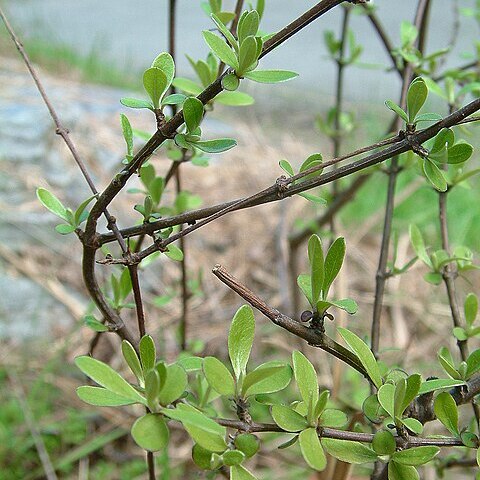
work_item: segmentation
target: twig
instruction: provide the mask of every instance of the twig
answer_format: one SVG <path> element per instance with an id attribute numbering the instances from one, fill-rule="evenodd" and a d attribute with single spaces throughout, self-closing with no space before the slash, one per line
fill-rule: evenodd
<path id="1" fill-rule="evenodd" d="M 212 271 L 214 275 L 251 305 L 262 313 L 274 323 L 306 341 L 311 345 L 327 352 L 346 363 L 366 377 L 369 378 L 363 366 L 355 355 L 322 332 L 316 329 L 310 328 L 296 321 L 273 308 L 229 273 L 225 268 L 220 265 L 216 265 Z"/>
<path id="2" fill-rule="evenodd" d="M 180 224 L 191 223 L 214 214 L 226 208 L 238 203 L 241 199 L 227 202 L 212 207 L 208 207 L 185 213 L 172 217 L 145 224 L 127 228 L 120 231 L 122 235 L 126 238 L 142 234 L 151 234 L 159 230 Z M 397 143 L 403 138 L 399 134 L 379 142 L 361 148 L 342 156 L 323 163 L 321 166 L 311 168 L 294 176 L 284 180 L 284 184 L 288 185 L 314 172 L 342 161 L 379 148 L 385 146 Z M 107 233 L 98 235 L 95 239 L 102 245 L 116 240 L 112 234 Z M 313 188 L 319 185 L 313 185 L 308 188 Z M 305 181 L 302 185 L 307 185 Z M 289 196 L 287 191 L 286 196 Z"/>
<path id="3" fill-rule="evenodd" d="M 220 425 L 243 432 L 250 433 L 281 432 L 289 434 L 294 434 L 294 432 L 288 432 L 284 430 L 276 424 L 259 423 L 255 422 L 249 423 L 240 421 L 220 418 L 213 419 Z M 436 446 L 443 447 L 462 446 L 463 444 L 460 439 L 452 437 L 432 438 L 410 437 L 406 440 L 405 438 L 394 435 L 397 446 L 404 448 L 408 448 L 422 446 Z M 341 430 L 324 427 L 319 427 L 317 431 L 319 438 L 325 438 L 352 441 L 364 443 L 373 443 L 374 434 Z"/>
<path id="4" fill-rule="evenodd" d="M 399 68 L 397 64 L 397 60 L 393 54 L 394 47 L 383 26 L 373 10 L 367 5 L 364 5 L 365 10 L 367 11 L 367 15 L 373 27 L 377 33 L 384 47 L 392 62 L 392 65 L 394 69 L 399 75 L 403 79 L 403 69 Z"/>
<path id="5" fill-rule="evenodd" d="M 393 157 L 389 171 L 389 177 L 383 229 L 379 261 L 376 276 L 375 297 L 373 311 L 371 330 L 371 344 L 374 355 L 378 356 L 380 336 L 381 314 L 382 312 L 383 300 L 387 276 L 387 266 L 393 216 L 395 192 L 396 184 L 399 171 L 398 160 L 398 156 Z M 400 101 L 400 107 L 405 108 L 407 97 L 408 88 L 413 74 L 413 66 L 408 62 L 403 72 L 403 80 Z M 428 9 L 429 0 L 419 0 L 414 23 L 416 27 L 420 29 L 422 25 L 425 27 L 424 17 Z M 397 129 L 401 124 L 401 120 L 399 117 L 396 123 Z"/>
<path id="6" fill-rule="evenodd" d="M 418 146 L 434 136 L 443 128 L 447 128 L 454 125 L 460 120 L 480 109 L 480 99 L 476 99 L 464 107 L 431 126 L 414 134 L 410 134 L 393 145 L 373 154 L 344 166 L 335 171 L 324 174 L 316 178 L 288 186 L 293 177 L 289 179 L 280 177 L 275 184 L 255 194 L 240 200 L 205 209 L 199 217 L 204 219 L 162 241 L 157 242 L 135 256 L 135 261 L 140 261 L 158 250 L 165 250 L 169 244 L 230 212 L 263 204 L 283 199 L 344 177 L 372 166 L 411 150 L 417 150 Z M 163 228 L 185 222 L 192 223 L 198 219 L 196 211 L 185 214 L 179 223 L 179 216 L 164 220 Z M 205 210 L 216 212 L 205 217 Z"/>
<path id="7" fill-rule="evenodd" d="M 22 44 L 13 29 L 1 8 L 0 9 L 0 16 L 15 45 L 32 77 L 56 127 L 56 132 L 63 140 L 67 146 L 93 194 L 98 198 L 99 194 L 74 144 L 69 135 L 69 131 L 61 123 L 58 115 L 51 102 L 41 81 Z M 102 313 L 105 317 L 113 326 L 113 330 L 121 333 L 125 338 L 130 337 L 120 317 L 109 307 L 95 281 L 95 285 L 87 286 L 92 297 L 98 305 L 101 305 L 106 308 L 101 308 Z M 108 227 L 113 233 L 114 237 L 119 244 L 123 254 L 127 254 L 128 250 L 123 237 L 120 233 L 116 224 L 116 220 L 105 207 L 102 212 L 107 220 Z M 86 273 L 90 276 L 94 274 L 94 269 Z"/>

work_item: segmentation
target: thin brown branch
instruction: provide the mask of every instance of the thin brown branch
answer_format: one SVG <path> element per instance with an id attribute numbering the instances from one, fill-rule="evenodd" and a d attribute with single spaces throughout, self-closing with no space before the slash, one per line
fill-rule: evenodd
<path id="1" fill-rule="evenodd" d="M 385 29 L 373 10 L 368 5 L 364 5 L 365 10 L 367 11 L 367 15 L 373 27 L 377 33 L 381 41 L 381 42 L 390 58 L 394 69 L 399 75 L 403 79 L 403 69 L 399 68 L 397 64 L 397 60 L 393 53 L 394 48 L 392 43 Z"/>
<path id="2" fill-rule="evenodd" d="M 162 251 L 171 243 L 230 212 L 263 204 L 289 197 L 316 187 L 327 184 L 333 181 L 377 164 L 411 150 L 417 150 L 422 143 L 436 135 L 442 128 L 447 128 L 454 125 L 460 120 L 480 109 L 480 99 L 476 99 L 461 109 L 448 116 L 430 127 L 416 133 L 408 135 L 393 145 L 373 154 L 344 166 L 335 171 L 329 172 L 313 179 L 304 181 L 293 185 L 289 185 L 291 179 L 280 177 L 275 184 L 251 196 L 228 204 L 230 206 L 220 205 L 215 213 L 165 240 L 157 242 L 136 256 L 137 262 L 158 250 Z M 189 222 L 198 220 L 194 215 L 187 215 L 182 218 Z M 171 225 L 172 219 L 164 221 Z"/>
<path id="3" fill-rule="evenodd" d="M 285 329 L 291 333 L 305 340 L 311 345 L 327 352 L 346 363 L 366 377 L 368 379 L 365 369 L 354 354 L 317 329 L 310 328 L 301 323 L 294 320 L 271 307 L 263 300 L 229 273 L 224 267 L 217 265 L 212 271 L 216 277 L 245 300 L 253 307 L 261 312 L 275 324 Z"/>
<path id="4" fill-rule="evenodd" d="M 99 197 L 91 210 L 85 230 L 85 244 L 94 245 L 98 218 L 123 188 L 128 180 L 141 166 L 163 142 L 174 135 L 176 131 L 183 123 L 183 114 L 181 110 L 171 118 L 162 129 L 157 131 L 124 169 L 118 173 Z M 261 56 L 264 56 L 270 52 L 303 28 L 341 2 L 343 0 L 323 0 L 314 7 L 289 24 L 265 43 Z M 205 105 L 223 90 L 221 83 L 221 76 L 196 97 Z"/>
<path id="5" fill-rule="evenodd" d="M 271 424 L 254 422 L 250 423 L 234 420 L 219 418 L 213 419 L 220 425 L 243 432 L 250 433 L 281 432 L 288 434 L 295 434 L 295 432 L 288 432 L 284 430 L 276 424 Z M 410 437 L 406 440 L 404 437 L 395 436 L 395 440 L 398 446 L 404 449 L 421 446 L 434 446 L 445 447 L 462 446 L 463 444 L 460 439 L 452 437 L 432 438 Z M 325 428 L 319 427 L 317 430 L 319 438 L 325 438 L 352 441 L 364 443 L 373 443 L 374 434 Z"/>
<path id="6" fill-rule="evenodd" d="M 387 266 L 393 219 L 393 213 L 395 201 L 395 192 L 397 180 L 399 172 L 398 156 L 394 156 L 392 160 L 389 171 L 389 175 L 384 221 L 378 266 L 376 275 L 375 296 L 373 311 L 371 330 L 371 344 L 374 355 L 378 356 L 380 337 L 381 318 L 385 288 L 388 275 Z M 405 108 L 407 97 L 408 88 L 413 76 L 413 66 L 408 62 L 403 72 L 401 96 L 399 104 L 403 108 Z M 424 20 L 425 15 L 428 11 L 428 5 L 431 0 L 419 0 L 417 7 L 414 24 L 419 30 L 423 27 L 425 28 L 427 24 Z M 396 130 L 401 126 L 401 120 L 398 116 L 396 124 Z"/>

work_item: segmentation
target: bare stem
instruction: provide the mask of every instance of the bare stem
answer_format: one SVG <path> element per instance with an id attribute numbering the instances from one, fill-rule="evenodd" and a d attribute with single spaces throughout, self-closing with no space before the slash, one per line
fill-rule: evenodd
<path id="1" fill-rule="evenodd" d="M 374 355 L 378 356 L 380 336 L 381 317 L 385 287 L 388 274 L 387 270 L 387 266 L 392 227 L 396 184 L 399 171 L 398 156 L 394 156 L 392 160 L 389 171 L 389 177 L 383 229 L 379 261 L 377 269 L 376 278 L 375 296 L 371 329 L 371 345 Z M 404 67 L 402 89 L 400 99 L 400 106 L 405 109 L 407 97 L 408 87 L 411 81 L 413 74 L 413 66 L 408 62 L 405 68 Z M 419 0 L 414 23 L 419 30 L 423 27 L 426 28 L 425 15 L 428 10 L 428 5 L 430 0 Z M 402 119 L 398 118 L 396 125 L 396 130 L 400 127 Z"/>

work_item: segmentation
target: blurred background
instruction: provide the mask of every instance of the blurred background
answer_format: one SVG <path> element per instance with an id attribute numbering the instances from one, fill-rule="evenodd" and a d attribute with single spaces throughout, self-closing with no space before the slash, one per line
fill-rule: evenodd
<path id="1" fill-rule="evenodd" d="M 72 358 L 86 352 L 94 333 L 82 324 L 84 315 L 95 311 L 86 293 L 81 276 L 81 248 L 75 236 L 59 236 L 54 230 L 55 218 L 41 207 L 34 194 L 38 185 L 49 189 L 74 209 L 90 193 L 61 140 L 55 134 L 51 119 L 2 24 L 0 30 L 0 372 L 0 480 L 45 478 L 35 443 L 41 437 L 61 478 L 145 479 L 143 452 L 128 439 L 129 416 L 112 409 L 94 410 L 81 403 L 74 393 L 82 378 L 72 365 Z M 125 148 L 118 115 L 127 113 L 134 128 L 152 133 L 156 128 L 150 112 L 127 110 L 118 101 L 123 96 L 145 97 L 140 77 L 158 53 L 167 50 L 167 1 L 87 0 L 3 0 L 1 4 L 35 64 L 63 124 L 67 126 L 99 189 L 104 188 L 121 166 Z M 331 159 L 333 146 L 321 125 L 335 103 L 337 64 L 330 59 L 324 38 L 327 29 L 340 36 L 343 11 L 337 7 L 262 60 L 261 67 L 294 70 L 300 77 L 290 82 L 274 86 L 245 82 L 241 89 L 255 98 L 255 104 L 245 107 L 218 106 L 206 118 L 205 131 L 208 136 L 230 136 L 238 140 L 238 148 L 211 159 L 209 168 L 185 164 L 183 189 L 191 193 L 192 206 L 206 206 L 251 194 L 273 183 L 282 172 L 277 162 L 287 158 L 295 167 L 315 151 Z M 325 208 L 297 198 L 228 216 L 188 237 L 186 251 L 190 293 L 188 338 L 193 354 L 225 356 L 227 326 L 241 302 L 209 273 L 214 264 L 221 263 L 275 307 L 297 317 L 288 280 L 288 237 L 307 228 Z M 432 362 L 439 347 L 450 340 L 451 322 L 442 287 L 434 287 L 422 281 L 423 267 L 418 264 L 404 276 L 389 280 L 385 302 L 384 361 L 423 369 L 424 376 L 441 373 Z M 349 28 L 363 50 L 356 63 L 345 70 L 344 104 L 352 129 L 341 146 L 343 153 L 383 138 L 392 113 L 383 104 L 387 98 L 398 102 L 400 79 L 362 8 L 352 9 Z M 374 172 L 350 204 L 338 216 L 337 233 L 346 237 L 348 257 L 341 288 L 359 303 L 359 312 L 353 321 L 359 333 L 368 335 L 386 188 L 386 176 L 381 171 Z M 144 268 L 142 278 L 148 309 L 148 326 L 167 360 L 173 360 L 178 351 L 177 325 L 181 314 L 179 265 L 163 258 Z M 427 54 L 453 45 L 439 73 L 474 60 L 479 31 L 474 0 L 434 0 L 426 44 Z M 408 225 L 415 222 L 429 238 L 437 238 L 437 196 L 415 171 L 400 176 L 394 226 L 398 239 L 398 262 L 403 265 L 414 256 L 408 238 Z M 177 76 L 195 78 L 184 53 L 195 59 L 205 58 L 208 51 L 200 32 L 213 26 L 198 1 L 178 0 Z M 452 244 L 480 250 L 480 209 L 468 207 L 479 204 L 478 182 L 451 195 L 450 213 Z M 413 21 L 416 0 L 377 0 L 377 14 L 395 47 L 400 45 L 400 21 Z M 258 359 L 288 358 L 292 339 L 257 314 L 260 325 L 255 350 Z M 276 31 L 313 5 L 312 1 L 267 0 L 262 31 Z M 185 463 L 191 447 L 179 430 L 175 449 L 161 459 L 165 478 L 196 478 L 193 467 Z M 125 193 L 111 206 L 122 227 L 140 221 L 133 207 L 142 196 Z M 263 478 L 291 478 L 295 471 L 288 453 L 271 466 L 268 454 L 260 459 Z M 346 370 L 340 402 L 360 402 L 365 392 L 359 379 Z M 101 340 L 98 356 L 121 368 L 116 337 Z M 306 350 L 319 367 L 322 381 L 328 386 L 333 368 L 324 354 L 307 346 Z M 459 283 L 461 292 L 478 291 L 480 278 L 475 273 Z M 159 173 L 167 171 L 170 162 L 160 150 L 152 160 Z M 429 106 L 443 115 L 447 109 L 438 97 L 430 95 Z M 478 147 L 479 143 L 474 126 L 459 134 Z M 299 267 L 305 266 L 306 246 L 299 247 Z M 101 278 L 107 280 L 113 268 L 100 266 Z M 235 2 L 224 0 L 224 10 L 233 9 Z M 471 167 L 478 167 L 478 154 Z"/>

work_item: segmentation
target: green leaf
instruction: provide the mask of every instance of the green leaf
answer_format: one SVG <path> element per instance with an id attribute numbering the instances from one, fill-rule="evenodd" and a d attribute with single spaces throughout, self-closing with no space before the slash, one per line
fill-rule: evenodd
<path id="1" fill-rule="evenodd" d="M 203 470 L 210 470 L 211 466 L 212 452 L 202 447 L 198 444 L 195 444 L 192 449 L 192 458 L 194 462 L 197 466 Z"/>
<path id="2" fill-rule="evenodd" d="M 423 160 L 423 170 L 425 175 L 430 182 L 438 191 L 445 192 L 448 187 L 445 177 L 441 170 L 431 161 L 427 158 Z"/>
<path id="3" fill-rule="evenodd" d="M 185 100 L 183 107 L 183 114 L 185 122 L 188 132 L 192 132 L 198 128 L 203 119 L 204 107 L 201 101 L 194 97 L 190 97 Z"/>
<path id="4" fill-rule="evenodd" d="M 92 196 L 83 201 L 76 210 L 74 215 L 75 223 L 78 227 L 88 216 L 88 212 L 86 210 L 86 208 L 91 201 L 95 198 L 95 195 L 92 195 Z"/>
<path id="5" fill-rule="evenodd" d="M 256 454 L 259 449 L 259 440 L 255 435 L 247 433 L 243 433 L 236 436 L 234 442 L 236 448 L 244 453 L 247 458 L 251 458 Z"/>
<path id="6" fill-rule="evenodd" d="M 120 99 L 120 103 L 125 106 L 129 108 L 142 109 L 148 109 L 152 110 L 154 107 L 152 103 L 145 100 L 137 99 L 135 98 L 125 97 Z"/>
<path id="7" fill-rule="evenodd" d="M 440 448 L 433 446 L 420 446 L 418 447 L 414 447 L 399 451 L 395 452 L 392 457 L 395 463 L 412 466 L 418 466 L 423 465 L 429 462 L 440 452 Z"/>
<path id="8" fill-rule="evenodd" d="M 244 72 L 248 70 L 251 66 L 255 64 L 257 60 L 257 44 L 256 39 L 252 36 L 248 36 L 241 44 L 239 54 L 239 67 L 237 72 L 236 72 L 238 76 L 242 76 Z"/>
<path id="9" fill-rule="evenodd" d="M 127 117 L 123 114 L 120 115 L 121 119 L 121 122 L 123 134 L 127 147 L 127 155 L 133 155 L 133 134 L 131 125 Z"/>
<path id="10" fill-rule="evenodd" d="M 316 153 L 311 155 L 304 161 L 300 167 L 299 172 L 300 173 L 304 172 L 312 168 L 321 166 L 323 161 L 323 157 L 320 153 Z M 302 182 L 303 181 L 314 178 L 322 173 L 323 167 L 302 178 Z"/>
<path id="11" fill-rule="evenodd" d="M 253 371 L 246 375 L 242 387 L 242 394 L 246 397 L 254 395 L 273 393 L 284 389 L 290 382 L 292 375 L 292 371 L 290 366 L 277 361 L 273 361 L 262 364 Z"/>
<path id="12" fill-rule="evenodd" d="M 416 469 L 412 466 L 403 465 L 395 462 L 396 461 L 390 461 L 388 465 L 388 480 L 419 480 L 420 478 Z"/>
<path id="13" fill-rule="evenodd" d="M 302 454 L 307 464 L 312 468 L 318 471 L 324 470 L 326 466 L 326 458 L 315 428 L 309 428 L 302 431 L 299 436 L 299 442 Z"/>
<path id="14" fill-rule="evenodd" d="M 228 74 L 223 77 L 221 81 L 222 85 L 223 88 L 229 91 L 236 91 L 240 84 L 240 81 L 238 77 L 234 74 Z"/>
<path id="15" fill-rule="evenodd" d="M 230 360 L 237 379 L 246 373 L 246 367 L 250 354 L 253 342 L 255 327 L 255 321 L 252 308 L 247 305 L 242 305 L 238 310 L 233 318 L 228 337 L 228 348 Z"/>
<path id="16" fill-rule="evenodd" d="M 109 329 L 106 325 L 99 321 L 92 315 L 86 315 L 83 320 L 85 325 L 94 331 L 99 332 L 104 332 L 109 331 Z"/>
<path id="17" fill-rule="evenodd" d="M 394 112 L 406 122 L 408 122 L 408 117 L 405 111 L 395 103 L 391 100 L 387 100 L 386 102 L 385 100 L 385 105 L 391 110 Z"/>
<path id="18" fill-rule="evenodd" d="M 296 194 L 304 198 L 309 201 L 310 201 L 319 205 L 325 205 L 328 203 L 327 202 L 324 198 L 307 192 L 304 192 Z"/>
<path id="19" fill-rule="evenodd" d="M 203 90 L 202 86 L 195 82 L 189 79 L 185 78 L 178 77 L 174 79 L 173 84 L 175 87 L 191 95 L 199 95 Z"/>
<path id="20" fill-rule="evenodd" d="M 312 296 L 311 279 L 310 275 L 302 274 L 297 277 L 297 284 L 305 296 L 312 307 L 313 308 L 317 307 L 316 306 L 312 300 Z"/>
<path id="21" fill-rule="evenodd" d="M 330 396 L 330 392 L 328 390 L 324 390 L 319 394 L 319 398 L 314 408 L 313 419 L 316 421 L 320 416 L 324 410 L 326 406 Z"/>
<path id="22" fill-rule="evenodd" d="M 348 418 L 346 414 L 342 411 L 337 409 L 333 409 L 327 408 L 322 413 L 319 418 L 319 424 L 324 427 L 335 428 L 343 428 L 348 422 Z"/>
<path id="23" fill-rule="evenodd" d="M 154 452 L 162 450 L 167 446 L 169 438 L 169 431 L 162 415 L 149 413 L 136 420 L 131 429 L 131 434 L 136 443 L 145 450 Z"/>
<path id="24" fill-rule="evenodd" d="M 124 358 L 130 369 L 140 383 L 144 382 L 144 378 L 143 371 L 141 365 L 140 360 L 134 348 L 127 340 L 122 340 L 122 353 Z"/>
<path id="25" fill-rule="evenodd" d="M 169 95 L 162 100 L 162 105 L 179 105 L 183 103 L 186 99 L 187 98 L 185 95 L 178 93 L 174 94 Z"/>
<path id="26" fill-rule="evenodd" d="M 56 196 L 46 189 L 39 187 L 36 191 L 37 197 L 42 204 L 46 208 L 60 218 L 64 220 L 68 223 L 70 223 L 70 220 L 67 214 L 66 208 L 64 206 Z"/>
<path id="27" fill-rule="evenodd" d="M 221 361 L 214 357 L 205 357 L 203 364 L 203 370 L 207 381 L 211 388 L 212 388 L 221 395 L 228 396 L 234 396 L 235 392 L 235 384 L 232 375 Z"/>
<path id="28" fill-rule="evenodd" d="M 150 335 L 146 335 L 141 338 L 139 345 L 140 358 L 144 373 L 155 367 L 156 357 L 156 348 L 153 339 Z"/>
<path id="29" fill-rule="evenodd" d="M 368 375 L 376 387 L 379 388 L 382 384 L 382 380 L 379 368 L 376 360 L 372 352 L 365 342 L 352 332 L 344 328 L 339 327 L 338 331 L 349 347 L 357 356 L 364 367 Z"/>
<path id="30" fill-rule="evenodd" d="M 239 48 L 238 46 L 238 42 L 230 31 L 225 25 L 218 17 L 218 16 L 212 13 L 211 17 L 216 25 L 218 29 L 227 40 L 231 46 L 235 49 L 237 53 Z"/>
<path id="31" fill-rule="evenodd" d="M 472 352 L 467 359 L 466 364 L 467 362 L 467 368 L 465 376 L 468 379 L 474 374 L 478 372 L 480 369 L 480 349 L 477 349 Z"/>
<path id="32" fill-rule="evenodd" d="M 146 404 L 145 398 L 138 393 L 129 383 L 107 364 L 88 356 L 80 356 L 75 359 L 75 363 L 80 370 L 86 375 L 100 385 L 114 393 L 120 396 L 131 399 L 136 402 Z"/>
<path id="33" fill-rule="evenodd" d="M 194 143 L 195 147 L 207 153 L 220 153 L 229 150 L 237 145 L 237 143 L 234 139 L 226 138 L 222 138 L 220 139 L 211 140 L 205 141 L 199 141 Z"/>
<path id="34" fill-rule="evenodd" d="M 339 237 L 332 243 L 327 253 L 325 260 L 325 271 L 323 285 L 322 289 L 324 298 L 327 298 L 328 293 L 331 285 L 337 276 L 342 267 L 345 255 L 346 247 L 345 240 L 343 237 Z"/>
<path id="35" fill-rule="evenodd" d="M 417 114 L 424 104 L 428 95 L 428 89 L 424 81 L 421 77 L 417 77 L 411 84 L 408 90 L 407 95 L 407 108 L 409 120 L 410 123 L 414 123 Z"/>
<path id="36" fill-rule="evenodd" d="M 244 42 L 249 36 L 255 36 L 258 31 L 260 18 L 258 12 L 254 10 L 247 12 L 246 10 L 239 19 L 237 31 L 238 39 L 242 46 Z"/>
<path id="37" fill-rule="evenodd" d="M 472 327 L 476 318 L 478 311 L 478 297 L 473 293 L 469 293 L 466 298 L 464 304 L 464 309 L 465 319 L 468 326 Z"/>
<path id="38" fill-rule="evenodd" d="M 145 392 L 149 409 L 152 411 L 156 411 L 158 404 L 158 398 L 161 386 L 161 381 L 159 371 L 156 369 L 152 369 L 148 371 L 145 380 Z"/>
<path id="39" fill-rule="evenodd" d="M 366 418 L 370 420 L 373 423 L 381 423 L 384 416 L 388 415 L 380 404 L 378 400 L 377 395 L 373 394 L 365 399 L 362 406 L 362 410 Z"/>
<path id="40" fill-rule="evenodd" d="M 339 300 L 332 300 L 330 301 L 331 305 L 336 306 L 336 307 L 346 311 L 348 313 L 352 315 L 356 313 L 358 309 L 358 305 L 357 304 L 353 299 L 343 299 Z"/>
<path id="41" fill-rule="evenodd" d="M 473 146 L 465 142 L 458 142 L 458 143 L 447 149 L 448 157 L 448 164 L 459 164 L 464 162 L 468 160 L 472 156 L 473 152 Z"/>
<path id="42" fill-rule="evenodd" d="M 401 421 L 405 427 L 416 435 L 420 435 L 421 434 L 423 430 L 423 426 L 417 419 L 413 418 L 402 418 Z"/>
<path id="43" fill-rule="evenodd" d="M 451 146 L 454 141 L 454 135 L 453 131 L 447 128 L 443 128 L 434 138 L 434 142 L 430 151 L 431 155 L 439 152 L 445 148 Z"/>
<path id="44" fill-rule="evenodd" d="M 324 260 L 322 244 L 320 238 L 316 235 L 312 235 L 309 240 L 308 245 L 308 255 L 311 268 L 311 278 L 312 300 L 316 304 L 321 295 L 325 272 L 324 265 Z"/>
<path id="45" fill-rule="evenodd" d="M 303 430 L 308 427 L 308 423 L 305 417 L 293 410 L 289 407 L 282 405 L 273 405 L 271 411 L 272 417 L 277 425 L 283 429 L 289 432 L 298 432 Z"/>
<path id="46" fill-rule="evenodd" d="M 167 90 L 170 86 L 174 78 L 175 74 L 175 64 L 173 59 L 171 55 L 166 52 L 162 52 L 155 58 L 151 65 L 153 67 L 160 69 L 164 74 L 166 78 L 167 82 Z"/>
<path id="47" fill-rule="evenodd" d="M 376 453 L 380 455 L 391 455 L 395 452 L 396 448 L 396 443 L 395 439 L 393 435 L 390 431 L 384 430 L 378 430 L 375 434 L 373 439 L 372 446 Z"/>
<path id="48" fill-rule="evenodd" d="M 76 228 L 75 226 L 67 224 L 60 224 L 55 227 L 56 232 L 62 235 L 66 235 L 72 233 Z"/>
<path id="49" fill-rule="evenodd" d="M 416 225 L 412 224 L 409 226 L 409 230 L 410 240 L 412 245 L 419 259 L 425 263 L 428 267 L 432 268 L 432 263 L 426 249 L 423 237 L 420 231 Z"/>
<path id="50" fill-rule="evenodd" d="M 102 387 L 86 386 L 79 386 L 76 391 L 79 398 L 83 401 L 91 405 L 98 406 L 107 406 L 111 407 L 129 405 L 137 402 L 136 401 L 116 394 Z"/>
<path id="51" fill-rule="evenodd" d="M 390 383 L 386 383 L 380 387 L 377 394 L 378 400 L 383 409 L 393 418 L 395 418 L 394 402 L 395 396 L 395 386 Z"/>
<path id="52" fill-rule="evenodd" d="M 159 400 L 162 405 L 168 405 L 180 398 L 185 390 L 188 382 L 185 370 L 180 366 L 176 364 L 173 364 L 166 367 L 166 378 L 159 395 Z"/>
<path id="53" fill-rule="evenodd" d="M 423 382 L 418 393 L 420 395 L 434 391 L 439 390 L 448 389 L 452 388 L 456 386 L 464 385 L 466 383 L 462 380 L 438 379 L 428 380 Z"/>
<path id="54" fill-rule="evenodd" d="M 161 199 L 165 186 L 165 181 L 163 177 L 156 177 L 149 183 L 148 188 L 149 192 L 151 196 L 152 200 L 155 205 L 158 205 Z"/>
<path id="55" fill-rule="evenodd" d="M 215 101 L 224 105 L 235 106 L 246 106 L 254 104 L 254 98 L 247 94 L 243 92 L 236 91 L 234 92 L 228 91 L 224 91 L 215 96 Z"/>
<path id="56" fill-rule="evenodd" d="M 437 395 L 434 404 L 434 410 L 435 414 L 440 421 L 453 435 L 457 436 L 459 435 L 458 424 L 458 411 L 456 403 L 452 396 L 447 392 L 442 392 Z"/>
<path id="57" fill-rule="evenodd" d="M 225 427 L 220 426 L 214 421 L 192 407 L 188 408 L 179 408 L 180 404 L 176 409 L 161 409 L 162 413 L 170 418 L 180 421 L 191 437 L 202 447 L 213 452 L 222 452 L 226 450 L 227 446 L 224 439 L 226 432 Z"/>
<path id="58" fill-rule="evenodd" d="M 158 68 L 153 67 L 148 69 L 144 72 L 143 79 L 143 84 L 146 91 L 150 97 L 152 101 L 154 108 L 159 108 L 161 98 L 162 98 L 168 88 L 168 81 L 166 75 Z"/>
<path id="59" fill-rule="evenodd" d="M 237 58 L 234 51 L 218 36 L 213 33 L 209 31 L 203 31 L 203 36 L 207 44 L 215 55 L 224 63 L 228 65 L 236 70 L 239 66 Z"/>
<path id="60" fill-rule="evenodd" d="M 292 166 L 291 165 L 287 160 L 280 160 L 279 163 L 280 168 L 286 172 L 289 176 L 294 176 L 295 174 L 295 173 Z"/>
<path id="61" fill-rule="evenodd" d="M 294 351 L 292 354 L 292 362 L 297 385 L 303 400 L 307 406 L 310 405 L 314 408 L 318 401 L 319 393 L 318 381 L 316 372 L 310 361 L 299 351 Z"/>
<path id="62" fill-rule="evenodd" d="M 240 465 L 235 465 L 230 468 L 230 480 L 257 480 L 257 478 L 250 472 L 247 469 Z"/>
<path id="63" fill-rule="evenodd" d="M 223 461 L 226 466 L 232 466 L 239 465 L 244 461 L 245 457 L 245 456 L 242 451 L 236 450 L 227 450 L 222 456 Z"/>
<path id="64" fill-rule="evenodd" d="M 178 247 L 172 244 L 170 244 L 167 251 L 163 252 L 166 256 L 175 261 L 182 261 L 184 257 L 182 250 Z"/>
<path id="65" fill-rule="evenodd" d="M 298 76 L 298 74 L 294 72 L 285 70 L 255 70 L 244 74 L 244 77 L 256 82 L 261 83 L 278 83 L 287 81 L 292 79 Z"/>
<path id="66" fill-rule="evenodd" d="M 415 119 L 416 124 L 417 123 L 422 122 L 436 122 L 442 120 L 443 117 L 441 115 L 434 113 L 422 113 L 424 114 L 417 115 Z"/>
<path id="67" fill-rule="evenodd" d="M 399 409 L 401 415 L 415 398 L 418 394 L 422 382 L 422 378 L 420 374 L 413 374 L 406 379 L 406 388 L 403 400 L 401 405 Z"/>
<path id="68" fill-rule="evenodd" d="M 323 438 L 321 442 L 328 454 L 344 462 L 351 464 L 361 464 L 374 462 L 378 459 L 378 455 L 373 450 L 358 442 L 333 439 Z"/>

